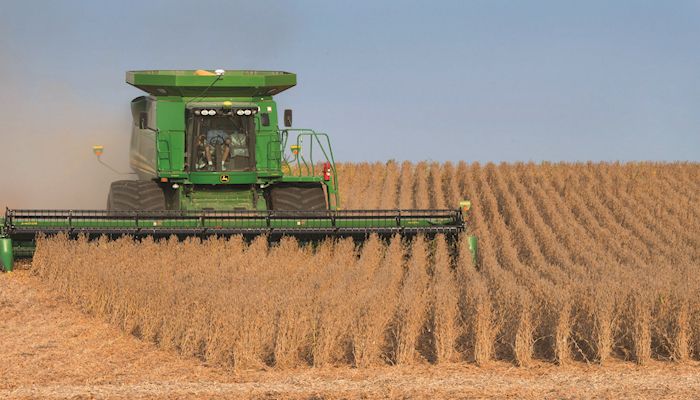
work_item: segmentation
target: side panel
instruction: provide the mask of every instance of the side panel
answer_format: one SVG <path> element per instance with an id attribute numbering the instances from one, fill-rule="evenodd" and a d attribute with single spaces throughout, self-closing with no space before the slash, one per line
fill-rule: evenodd
<path id="1" fill-rule="evenodd" d="M 256 117 L 256 166 L 259 176 L 263 177 L 277 177 L 281 176 L 281 145 L 278 131 L 277 110 L 275 102 L 271 100 L 266 101 L 258 101 L 260 112 Z M 267 119 L 269 123 L 263 126 L 263 115 Z"/>
<path id="2" fill-rule="evenodd" d="M 188 185 L 179 189 L 179 209 L 184 210 L 267 210 L 266 203 L 263 191 L 255 185 Z"/>
<path id="3" fill-rule="evenodd" d="M 156 114 L 156 101 L 152 98 L 143 96 L 133 100 L 131 104 L 132 117 L 132 132 L 130 148 L 130 164 L 132 168 L 137 174 L 139 178 L 144 180 L 153 178 L 157 176 L 156 155 L 156 129 L 157 125 Z"/>
<path id="4" fill-rule="evenodd" d="M 158 176 L 163 177 L 186 177 L 184 169 L 185 159 L 185 103 L 179 98 L 174 99 L 170 98 L 159 98 L 157 109 L 158 131 L 156 143 Z"/>

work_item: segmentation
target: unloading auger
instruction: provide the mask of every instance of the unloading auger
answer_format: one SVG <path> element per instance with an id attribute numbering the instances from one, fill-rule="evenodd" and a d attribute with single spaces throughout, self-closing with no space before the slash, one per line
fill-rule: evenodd
<path id="1" fill-rule="evenodd" d="M 272 96 L 296 85 L 296 75 L 288 72 L 266 71 L 151 70 L 126 72 L 126 82 L 148 93 L 131 101 L 133 119 L 130 156 L 130 164 L 138 179 L 116 181 L 111 184 L 105 210 L 30 210 L 8 209 L 0 220 L 0 260 L 5 271 L 12 271 L 14 258 L 28 257 L 33 254 L 36 236 L 64 233 L 72 237 L 83 235 L 92 238 L 103 236 L 200 237 L 242 235 L 246 237 L 266 235 L 272 239 L 287 235 L 312 240 L 334 237 L 353 237 L 360 240 L 372 234 L 387 236 L 398 234 L 403 236 L 444 234 L 453 239 L 465 231 L 465 217 L 471 203 L 463 200 L 456 209 L 362 210 L 341 210 L 335 162 L 328 135 L 311 129 L 292 128 L 292 110 L 283 110 L 284 128 L 279 128 L 277 106 Z M 469 239 L 472 256 L 476 258 L 477 240 L 471 235 Z M 92 148 L 99 159 L 104 149 L 99 145 Z"/>

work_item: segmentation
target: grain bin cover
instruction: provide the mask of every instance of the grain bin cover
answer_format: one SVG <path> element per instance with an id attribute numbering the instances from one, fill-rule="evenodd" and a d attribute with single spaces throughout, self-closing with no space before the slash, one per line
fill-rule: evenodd
<path id="1" fill-rule="evenodd" d="M 126 73 L 126 82 L 154 96 L 203 97 L 252 97 L 269 96 L 277 94 L 296 85 L 296 74 L 280 71 L 229 70 L 220 75 L 213 72 L 206 74 L 207 70 L 146 70 L 144 71 L 130 71 Z"/>

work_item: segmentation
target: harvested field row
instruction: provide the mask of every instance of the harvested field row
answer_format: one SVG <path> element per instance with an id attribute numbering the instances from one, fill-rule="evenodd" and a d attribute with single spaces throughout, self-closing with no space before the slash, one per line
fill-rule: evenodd
<path id="1" fill-rule="evenodd" d="M 70 241 L 63 237 L 40 240 L 32 269 L 87 312 L 107 320 L 143 339 L 214 364 L 232 368 L 290 368 L 300 366 L 410 364 L 462 361 L 481 365 L 504 359 L 526 367 L 537 359 L 559 364 L 582 362 L 605 363 L 614 358 L 644 364 L 653 359 L 679 361 L 700 358 L 700 165 L 691 163 L 571 164 L 451 164 L 391 162 L 384 164 L 345 164 L 338 167 L 343 208 L 403 208 L 454 207 L 462 197 L 473 201 L 468 226 L 480 239 L 479 263 L 473 265 L 464 240 L 451 246 L 445 239 L 383 242 L 374 237 L 362 245 L 345 240 L 302 246 L 290 238 L 270 247 L 263 238 L 247 243 L 238 238 L 198 241 Z"/>

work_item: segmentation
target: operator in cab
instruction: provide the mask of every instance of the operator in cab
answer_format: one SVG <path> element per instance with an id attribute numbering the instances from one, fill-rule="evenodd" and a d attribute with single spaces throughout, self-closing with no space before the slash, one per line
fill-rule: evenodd
<path id="1" fill-rule="evenodd" d="M 221 171 L 226 171 L 231 169 L 226 166 L 231 160 L 237 157 L 249 157 L 248 151 L 247 135 L 236 128 L 236 124 L 232 124 L 231 121 L 225 118 L 214 118 L 203 121 L 202 130 L 207 133 L 199 135 L 197 142 L 198 154 L 197 170 L 202 170 L 206 169 L 211 171 L 219 167 Z"/>
<path id="2" fill-rule="evenodd" d="M 202 120 L 201 130 L 197 140 L 198 157 L 197 170 L 207 170 L 211 171 L 220 167 L 221 172 L 226 170 L 225 163 L 229 156 L 231 140 L 230 137 L 230 124 L 221 118 L 207 118 Z"/>
<path id="3" fill-rule="evenodd" d="M 214 163 L 216 156 L 216 147 L 221 145 L 221 159 L 217 166 L 220 165 L 222 171 L 226 170 L 225 163 L 229 156 L 231 143 L 230 135 L 226 131 L 219 129 L 208 129 L 206 135 L 200 135 L 198 139 L 198 145 L 200 156 L 200 160 L 198 164 L 198 169 L 203 169 L 206 167 L 210 170 L 214 170 Z"/>

